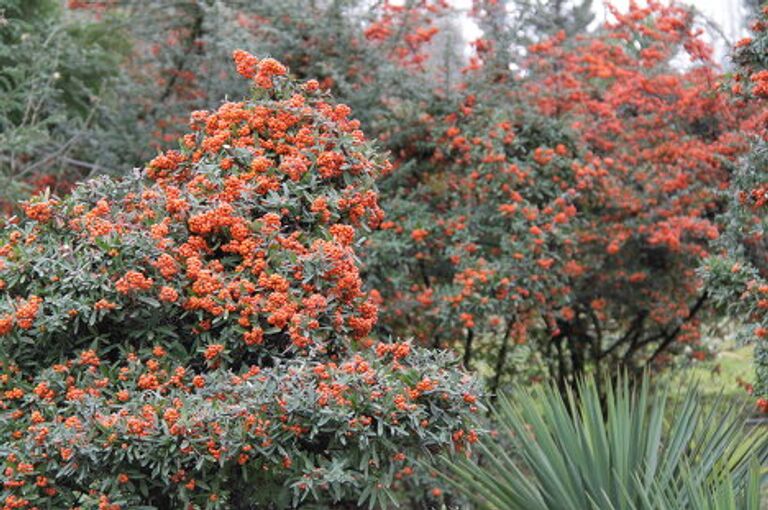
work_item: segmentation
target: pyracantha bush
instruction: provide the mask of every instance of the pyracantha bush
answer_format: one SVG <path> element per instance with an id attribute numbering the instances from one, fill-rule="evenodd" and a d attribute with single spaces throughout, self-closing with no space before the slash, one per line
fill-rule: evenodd
<path id="1" fill-rule="evenodd" d="M 15 367 L 4 367 L 4 410 L 0 428 L 4 443 L 4 508 L 71 508 L 86 500 L 98 501 L 102 508 L 133 508 L 141 504 L 161 508 L 271 508 L 270 503 L 282 509 L 308 501 L 383 507 L 401 498 L 403 488 L 416 487 L 418 496 L 438 488 L 415 462 L 418 455 L 443 451 L 449 446 L 460 450 L 477 436 L 458 419 L 474 401 L 474 388 L 454 369 L 451 355 L 410 349 L 408 344 L 378 344 L 373 351 L 350 356 L 343 363 L 289 360 L 261 370 L 257 365 L 238 373 L 221 369 L 197 372 L 177 363 L 159 346 L 126 356 L 120 363 L 101 361 L 91 349 L 28 380 Z"/>
<path id="2" fill-rule="evenodd" d="M 177 340 L 179 348 L 193 354 L 220 337 L 239 364 L 259 361 L 260 356 L 315 351 L 331 356 L 343 353 L 349 338 L 365 339 L 376 319 L 376 306 L 363 291 L 355 260 L 356 227 L 374 225 L 381 219 L 373 180 L 387 165 L 375 156 L 344 105 L 331 106 L 311 82 L 300 89 L 280 78 L 287 70 L 270 58 L 257 64 L 253 56 L 237 53 L 238 71 L 260 84 L 254 101 L 224 104 L 217 112 L 195 112 L 181 149 L 165 152 L 151 161 L 142 174 L 116 181 L 105 179 L 81 185 L 64 199 L 40 197 L 23 206 L 27 218 L 5 227 L 0 273 L 6 298 L 1 316 L 4 355 L 20 366 L 53 361 L 77 347 L 115 345 L 124 340 L 135 349 L 158 338 Z"/>
<path id="3" fill-rule="evenodd" d="M 630 369 L 662 365 L 683 351 L 702 357 L 699 335 L 708 295 L 695 271 L 720 233 L 713 219 L 724 204 L 719 192 L 729 184 L 731 167 L 747 146 L 738 134 L 738 113 L 731 112 L 728 96 L 716 88 L 719 72 L 710 59 L 691 11 L 650 1 L 647 6 L 634 5 L 595 33 L 568 37 L 562 33 L 528 47 L 529 58 L 511 72 L 509 62 L 491 67 L 499 57 L 497 40 L 476 41 L 477 54 L 464 76 L 454 110 L 433 119 L 431 136 L 405 158 L 397 161 L 397 169 L 381 187 L 394 183 L 386 207 L 390 214 L 375 238 L 368 268 L 384 298 L 384 324 L 397 332 L 408 331 L 428 344 L 462 344 L 467 363 L 479 352 L 498 378 L 504 371 L 505 357 L 515 343 L 527 342 L 542 354 L 550 373 L 566 385 L 573 374 L 594 367 L 622 365 Z M 687 67 L 674 64 L 683 55 Z"/>
<path id="4" fill-rule="evenodd" d="M 755 342 L 756 383 L 753 390 L 760 398 L 758 402 L 763 411 L 768 412 L 768 344 L 768 312 L 768 258 L 766 232 L 768 221 L 768 179 L 765 174 L 768 163 L 768 57 L 768 8 L 764 8 L 751 25 L 753 37 L 747 37 L 736 44 L 732 57 L 737 67 L 730 84 L 735 100 L 735 107 L 750 114 L 742 129 L 751 135 L 750 152 L 740 163 L 735 172 L 728 193 L 730 198 L 726 214 L 721 216 L 724 233 L 721 242 L 722 253 L 708 260 L 701 272 L 709 282 L 717 303 L 730 312 L 732 316 L 747 326 L 742 334 L 743 340 Z"/>
<path id="5" fill-rule="evenodd" d="M 3 500 L 7 508 L 70 507 L 90 501 L 104 509 L 144 504 L 164 508 L 258 508 L 269 501 L 283 507 L 305 502 L 383 505 L 416 485 L 419 497 L 431 488 L 415 459 L 439 449 L 463 449 L 476 438 L 470 418 L 478 389 L 453 366 L 450 355 L 413 351 L 407 343 L 376 343 L 368 336 L 377 319 L 377 304 L 362 288 L 355 250 L 363 231 L 382 221 L 373 180 L 389 166 L 369 145 L 346 105 L 334 105 L 312 80 L 300 85 L 288 79 L 281 63 L 235 51 L 236 70 L 255 85 L 250 100 L 224 103 L 216 112 L 195 111 L 180 148 L 156 156 L 143 171 L 119 181 L 104 179 L 82 183 L 67 198 L 40 196 L 23 205 L 25 217 L 11 219 L 3 230 L 0 251 L 2 376 Z"/>

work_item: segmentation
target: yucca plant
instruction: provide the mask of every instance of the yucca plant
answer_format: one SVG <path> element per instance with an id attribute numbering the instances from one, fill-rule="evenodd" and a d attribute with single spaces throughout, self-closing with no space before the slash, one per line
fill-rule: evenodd
<path id="1" fill-rule="evenodd" d="M 768 457 L 768 434 L 765 429 L 750 429 L 745 426 L 743 408 L 725 407 L 722 399 L 706 410 L 693 387 L 678 399 L 670 399 L 667 391 L 652 387 L 646 376 L 634 387 L 624 378 L 600 384 L 592 376 L 579 382 L 576 390 L 562 395 L 555 386 L 545 385 L 500 396 L 494 413 L 498 435 L 480 442 L 478 464 L 467 459 L 447 461 L 441 476 L 481 508 L 507 510 L 659 510 L 682 509 L 709 510 L 760 510 L 760 469 Z M 599 389 L 605 390 L 603 399 Z"/>

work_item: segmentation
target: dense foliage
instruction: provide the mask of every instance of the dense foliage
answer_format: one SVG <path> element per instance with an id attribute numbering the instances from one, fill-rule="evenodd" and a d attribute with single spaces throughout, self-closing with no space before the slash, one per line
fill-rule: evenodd
<path id="1" fill-rule="evenodd" d="M 373 178 L 389 167 L 368 144 L 346 105 L 330 103 L 315 81 L 294 85 L 281 63 L 239 51 L 234 53 L 238 72 L 255 83 L 251 100 L 225 103 L 215 112 L 195 111 L 181 147 L 155 157 L 142 172 L 118 181 L 104 179 L 82 183 L 63 199 L 42 195 L 23 205 L 25 219 L 10 219 L 2 235 L 2 374 L 3 500 L 8 508 L 69 507 L 94 498 L 105 508 L 140 504 L 164 507 L 191 504 L 197 508 L 256 508 L 271 501 L 282 507 L 303 501 L 383 504 L 401 497 L 403 488 L 417 486 L 416 498 L 426 494 L 424 473 L 415 473 L 414 460 L 442 449 L 463 449 L 477 438 L 468 418 L 475 409 L 477 388 L 452 366 L 452 356 L 413 349 L 406 343 L 375 343 L 369 337 L 378 309 L 362 288 L 355 253 L 359 233 L 381 220 Z"/>
<path id="2" fill-rule="evenodd" d="M 507 360 L 524 358 L 524 372 L 550 374 L 568 385 L 575 373 L 601 366 L 664 366 L 678 353 L 699 358 L 707 354 L 698 342 L 709 295 L 694 272 L 718 233 L 712 218 L 724 207 L 718 191 L 728 185 L 731 164 L 747 147 L 736 134 L 741 116 L 716 85 L 719 76 L 692 12 L 654 2 L 613 15 L 616 21 L 587 34 L 589 3 L 536 2 L 512 7 L 503 2 L 477 1 L 468 14 L 483 31 L 467 61 L 463 47 L 456 45 L 455 10 L 440 0 L 365 4 L 352 0 L 341 2 L 181 2 L 165 7 L 148 0 L 128 3 L 70 2 L 70 15 L 83 22 L 109 24 L 134 45 L 114 72 L 121 99 L 114 112 L 128 146 L 118 152 L 105 142 L 109 167 L 139 163 L 152 145 L 166 147 L 180 135 L 183 116 L 243 88 L 224 69 L 225 56 L 238 46 L 281 57 L 298 77 L 317 77 L 320 89 L 331 89 L 358 112 L 365 127 L 394 155 L 395 171 L 382 181 L 384 207 L 390 214 L 363 254 L 368 285 L 381 294 L 382 334 L 411 335 L 428 345 L 461 346 L 467 366 L 474 360 L 499 384 L 522 367 Z"/>
<path id="3" fill-rule="evenodd" d="M 0 204 L 5 210 L 20 196 L 34 189 L 54 188 L 65 191 L 74 180 L 114 164 L 120 149 L 116 142 L 122 131 L 115 110 L 120 71 L 118 67 L 128 49 L 129 42 L 114 30 L 114 25 L 106 20 L 80 19 L 62 8 L 61 2 L 50 0 L 5 0 L 0 3 L 0 189 Z"/>
<path id="4" fill-rule="evenodd" d="M 399 502 L 414 508 L 459 505 L 428 466 L 437 452 L 466 454 L 478 437 L 479 386 L 457 364 L 477 372 L 495 395 L 507 384 L 547 379 L 563 394 L 606 399 L 605 391 L 577 384 L 584 373 L 609 377 L 622 368 L 630 377 L 708 357 L 707 328 L 726 314 L 747 341 L 757 340 L 758 395 L 768 398 L 768 261 L 765 250 L 768 68 L 768 10 L 756 11 L 752 37 L 737 43 L 729 75 L 713 61 L 704 24 L 694 10 L 663 1 L 634 2 L 602 24 L 594 23 L 592 0 L 473 0 L 466 10 L 447 0 L 253 0 L 108 1 L 0 0 L 0 373 L 0 458 L 3 508 L 183 508 L 253 508 L 298 506 L 383 507 Z M 630 493 L 637 487 L 621 479 L 610 490 Z M 480 31 L 477 40 L 464 40 L 469 24 Z"/>
<path id="5" fill-rule="evenodd" d="M 462 345 L 465 364 L 478 357 L 492 367 L 496 381 L 505 371 L 505 358 L 516 343 L 541 353 L 548 372 L 566 386 L 575 373 L 605 366 L 625 366 L 631 369 L 668 364 L 672 355 L 704 356 L 699 329 L 709 296 L 695 272 L 719 231 L 714 218 L 724 205 L 719 192 L 729 184 L 731 167 L 747 147 L 739 135 L 739 114 L 729 107 L 728 95 L 715 89 L 718 73 L 692 14 L 686 9 L 651 3 L 646 7 L 633 6 L 595 34 L 567 37 L 564 32 L 528 47 L 529 56 L 517 72 L 495 65 L 497 40 L 478 41 L 477 68 L 468 72 L 454 109 L 431 120 L 429 134 L 419 150 L 402 158 L 392 178 L 384 181 L 389 215 L 382 234 L 375 237 L 368 269 L 376 274 L 375 286 L 385 298 L 384 319 L 393 332 L 407 331 L 428 344 Z M 686 68 L 674 63 L 684 56 Z"/>
<path id="6" fill-rule="evenodd" d="M 752 114 L 747 129 L 750 134 L 751 147 L 748 156 L 743 159 L 734 174 L 733 183 L 729 191 L 729 206 L 723 220 L 725 231 L 721 244 L 722 254 L 709 260 L 702 273 L 710 279 L 718 304 L 749 325 L 741 335 L 748 341 L 756 340 L 755 357 L 757 380 L 755 391 L 761 398 L 759 402 L 764 411 L 768 411 L 768 348 L 765 341 L 768 336 L 768 271 L 768 260 L 766 250 L 766 193 L 768 189 L 765 170 L 768 163 L 768 110 L 766 103 L 768 96 L 768 8 L 764 8 L 751 27 L 754 35 L 738 42 L 734 51 L 734 61 L 738 66 L 731 85 L 732 91 L 738 100 L 737 107 Z"/>

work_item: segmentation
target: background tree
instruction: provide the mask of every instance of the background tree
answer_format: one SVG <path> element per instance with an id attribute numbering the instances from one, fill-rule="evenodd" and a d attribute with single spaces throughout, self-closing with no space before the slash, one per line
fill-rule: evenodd
<path id="1" fill-rule="evenodd" d="M 519 14 L 518 24 L 534 39 L 541 39 L 561 31 L 569 35 L 573 35 L 586 32 L 589 26 L 594 21 L 594 2 L 589 0 L 516 0 L 511 3 Z"/>
<path id="2" fill-rule="evenodd" d="M 102 169 L 109 159 L 109 151 L 97 150 L 102 133 L 114 128 L 109 110 L 115 107 L 115 88 L 121 54 L 128 48 L 126 42 L 107 20 L 81 20 L 61 7 L 60 2 L 49 0 L 6 0 L 0 3 L 0 186 L 0 199 L 7 207 L 13 200 L 35 188 L 65 186 L 75 179 Z"/>
<path id="3" fill-rule="evenodd" d="M 547 371 L 565 387 L 579 372 L 619 366 L 634 370 L 667 364 L 673 355 L 705 356 L 699 344 L 700 326 L 708 295 L 694 271 L 719 233 L 712 218 L 724 205 L 717 192 L 729 183 L 730 169 L 744 145 L 734 132 L 739 126 L 725 95 L 713 92 L 718 75 L 690 11 L 655 4 L 634 8 L 594 34 L 569 37 L 562 33 L 527 48 L 530 56 L 517 71 L 498 63 L 497 48 L 504 47 L 494 39 L 475 42 L 477 52 L 451 112 L 433 119 L 433 129 L 415 157 L 399 161 L 398 169 L 383 184 L 390 216 L 372 242 L 374 256 L 368 260 L 372 284 L 383 293 L 385 325 L 400 334 L 407 331 L 426 344 L 460 346 L 467 366 L 475 359 L 497 385 L 501 381 L 512 345 L 526 343 L 526 355 L 537 353 Z M 672 63 L 682 51 L 692 64 L 684 71 Z"/>

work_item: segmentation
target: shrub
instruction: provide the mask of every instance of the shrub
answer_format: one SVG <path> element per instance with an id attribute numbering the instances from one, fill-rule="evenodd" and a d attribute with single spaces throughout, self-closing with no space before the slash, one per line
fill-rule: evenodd
<path id="1" fill-rule="evenodd" d="M 631 388 L 624 377 L 617 383 L 598 381 L 591 376 L 579 382 L 579 400 L 572 391 L 564 395 L 551 385 L 516 392 L 508 397 L 501 396 L 495 418 L 498 424 L 498 436 L 482 441 L 478 449 L 484 462 L 478 466 L 466 460 L 449 463 L 443 475 L 483 509 L 528 510 L 631 508 L 644 510 L 673 508 L 735 510 L 760 508 L 760 467 L 768 457 L 768 436 L 763 428 L 747 429 L 741 412 L 721 399 L 709 411 L 704 407 L 695 387 L 689 388 L 681 400 L 673 404 L 666 390 L 653 388 L 646 377 L 638 387 Z"/>
<path id="2" fill-rule="evenodd" d="M 30 380 L 12 367 L 4 366 L 4 410 L 0 428 L 4 443 L 3 500 L 7 508 L 69 508 L 87 501 L 102 508 L 132 508 L 138 505 L 167 508 L 285 508 L 305 502 L 385 507 L 403 498 L 408 487 L 418 498 L 439 485 L 414 462 L 448 448 L 461 448 L 476 437 L 463 420 L 475 389 L 455 370 L 452 356 L 408 349 L 408 344 L 378 344 L 376 351 L 357 354 L 337 363 L 312 360 L 288 360 L 263 368 L 253 365 L 248 370 L 197 369 L 182 365 L 158 344 L 116 362 L 101 361 L 91 349 L 41 372 Z"/>
<path id="3" fill-rule="evenodd" d="M 366 338 L 376 318 L 376 306 L 362 290 L 354 255 L 355 227 L 373 225 L 381 218 L 373 181 L 387 164 L 375 156 L 344 105 L 332 106 L 317 92 L 303 92 L 282 80 L 273 86 L 271 72 L 286 73 L 279 63 L 267 59 L 257 79 L 267 80 L 254 102 L 226 103 L 216 112 L 193 112 L 192 132 L 184 138 L 181 151 L 171 150 L 153 159 L 142 174 L 115 181 L 107 179 L 80 186 L 63 200 L 41 196 L 23 206 L 28 220 L 7 226 L 1 273 L 7 295 L 17 300 L 4 303 L 6 324 L 5 353 L 18 364 L 50 362 L 74 349 L 95 343 L 96 348 L 126 340 L 135 349 L 156 338 L 177 339 L 179 347 L 191 355 L 217 338 L 224 338 L 238 364 L 257 362 L 261 356 L 314 350 L 331 356 L 344 354 L 346 340 Z M 249 63 L 240 59 L 240 70 L 250 77 Z"/>
<path id="4" fill-rule="evenodd" d="M 89 500 L 104 509 L 140 505 L 200 508 L 258 508 L 269 503 L 284 507 L 304 502 L 382 505 L 405 496 L 401 489 L 417 486 L 423 496 L 427 473 L 413 467 L 416 459 L 444 449 L 464 449 L 477 438 L 471 423 L 478 389 L 454 367 L 451 356 L 412 349 L 408 343 L 376 343 L 368 336 L 376 322 L 377 305 L 362 288 L 355 251 L 359 233 L 382 220 L 373 179 L 389 168 L 364 137 L 346 105 L 333 105 L 315 82 L 293 83 L 281 63 L 236 51 L 237 72 L 254 83 L 252 99 L 225 103 L 216 112 L 194 112 L 180 148 L 155 157 L 142 172 L 118 181 L 103 178 L 78 185 L 68 197 L 39 196 L 23 205 L 26 217 L 9 221 L 1 237 L 3 412 L 0 429 L 4 442 L 3 500 L 8 508 L 74 506 Z"/>

